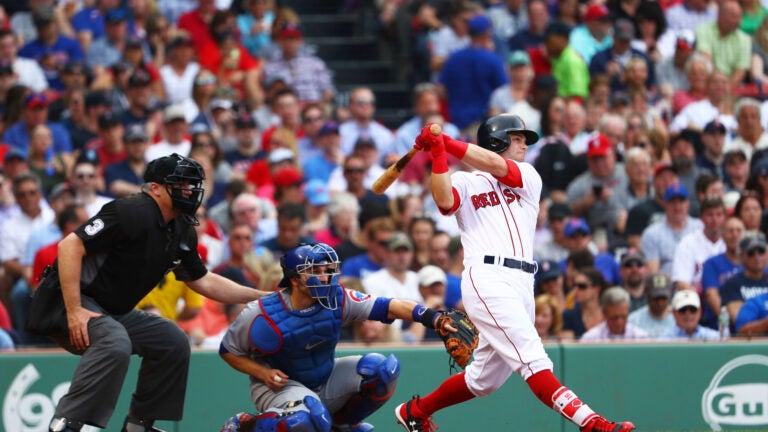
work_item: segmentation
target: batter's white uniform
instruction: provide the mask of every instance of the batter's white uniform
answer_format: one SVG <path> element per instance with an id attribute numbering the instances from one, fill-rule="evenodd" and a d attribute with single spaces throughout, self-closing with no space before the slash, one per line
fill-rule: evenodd
<path id="1" fill-rule="evenodd" d="M 541 177 L 531 164 L 508 161 L 519 166 L 523 183 L 522 187 L 511 187 L 502 183 L 490 174 L 482 171 L 453 173 L 451 177 L 455 202 L 448 214 L 455 214 L 460 230 L 465 256 L 461 287 L 464 308 L 480 332 L 479 344 L 474 354 L 474 362 L 467 367 L 465 378 L 469 391 L 478 396 L 490 394 L 500 387 L 514 371 L 525 379 L 542 370 L 552 369 L 553 365 L 546 353 L 534 325 L 535 307 L 533 294 L 534 274 L 500 265 L 506 257 L 533 264 L 533 241 L 542 185 Z M 494 257 L 494 264 L 485 264 L 486 256 Z"/>

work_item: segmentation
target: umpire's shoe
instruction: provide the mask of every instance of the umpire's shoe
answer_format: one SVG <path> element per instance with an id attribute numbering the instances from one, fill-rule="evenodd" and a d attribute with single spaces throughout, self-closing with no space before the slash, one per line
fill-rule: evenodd
<path id="1" fill-rule="evenodd" d="M 635 428 L 634 424 L 630 422 L 624 422 L 618 423 L 609 421 L 601 416 L 596 416 L 584 426 L 580 428 L 580 431 L 585 432 L 628 432 L 634 430 Z"/>
<path id="2" fill-rule="evenodd" d="M 121 432 L 166 432 L 162 430 L 154 427 L 150 424 L 145 423 L 145 421 L 134 419 L 130 419 L 127 417 L 121 430 Z"/>
<path id="3" fill-rule="evenodd" d="M 419 398 L 415 395 L 411 400 L 398 406 L 395 410 L 395 415 L 399 424 L 408 432 L 435 432 L 438 428 L 432 421 L 432 415 L 425 418 L 416 416 L 413 412 L 413 404 Z"/>
<path id="4" fill-rule="evenodd" d="M 52 419 L 49 425 L 49 432 L 78 432 L 83 428 L 83 423 L 63 418 L 56 417 Z"/>

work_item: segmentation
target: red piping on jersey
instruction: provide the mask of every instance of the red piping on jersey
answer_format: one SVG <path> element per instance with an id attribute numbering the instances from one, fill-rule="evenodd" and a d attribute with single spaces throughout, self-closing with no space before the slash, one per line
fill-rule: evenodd
<path id="1" fill-rule="evenodd" d="M 493 176 L 498 180 L 508 186 L 515 188 L 524 188 L 523 182 L 522 175 L 519 167 L 516 162 L 506 159 L 508 170 L 507 174 L 503 177 Z"/>
<path id="2" fill-rule="evenodd" d="M 438 210 L 439 210 L 441 214 L 446 215 L 444 216 L 450 215 L 456 211 L 460 205 L 461 203 L 459 194 L 455 187 L 452 187 L 452 192 L 454 200 L 453 206 L 449 209 L 444 209 L 438 206 Z"/>
<path id="3" fill-rule="evenodd" d="M 521 257 L 525 257 L 525 253 L 523 244 L 521 236 L 519 230 L 518 224 L 516 223 L 516 219 L 513 212 L 512 211 L 509 207 L 511 203 L 506 203 L 506 200 L 505 202 L 507 207 L 509 211 L 513 221 L 518 237 L 519 241 L 521 245 Z M 499 192 L 500 196 L 503 196 L 503 193 L 501 185 L 499 183 Z M 518 205 L 522 205 L 519 200 L 518 198 Z"/>
<path id="4" fill-rule="evenodd" d="M 475 284 L 472 276 L 472 272 L 473 268 L 471 266 L 469 269 L 469 275 L 470 279 L 473 289 L 482 303 L 488 314 L 491 318 L 498 329 L 503 333 L 505 337 L 512 346 L 519 359 L 520 363 L 528 367 L 529 371 L 533 374 L 530 364 L 523 361 L 519 351 L 515 344 L 512 340 L 507 334 L 503 327 L 499 324 L 491 311 L 488 307 L 486 302 L 480 294 Z"/>
<path id="5" fill-rule="evenodd" d="M 504 215 L 505 220 L 508 230 L 509 234 L 509 238 L 512 244 L 513 248 L 513 255 L 517 255 L 515 243 L 511 230 L 511 228 L 507 217 L 502 206 L 502 212 Z M 480 177 L 487 181 L 492 190 L 495 190 L 494 184 L 486 177 L 480 174 L 476 174 Z M 500 193 L 500 197 L 503 197 L 503 194 Z M 519 236 L 519 231 L 518 233 L 518 238 Z"/>

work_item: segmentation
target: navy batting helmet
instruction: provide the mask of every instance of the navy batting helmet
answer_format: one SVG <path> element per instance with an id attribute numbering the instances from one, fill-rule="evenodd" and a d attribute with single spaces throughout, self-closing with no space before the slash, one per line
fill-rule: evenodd
<path id="1" fill-rule="evenodd" d="M 477 132 L 477 144 L 481 147 L 496 153 L 501 153 L 507 149 L 511 143 L 508 132 L 519 132 L 525 135 L 527 145 L 531 145 L 538 141 L 539 137 L 535 131 L 526 129 L 524 122 L 520 117 L 510 114 L 502 114 L 488 118 L 482 123 Z"/>
<path id="2" fill-rule="evenodd" d="M 338 280 L 340 268 L 340 262 L 336 251 L 329 245 L 322 243 L 304 244 L 291 250 L 281 257 L 281 261 L 284 277 L 280 282 L 279 286 L 284 287 L 290 286 L 289 279 L 297 277 L 303 274 L 308 276 L 306 283 L 312 297 L 318 300 L 321 305 L 328 309 L 336 309 L 338 305 L 335 296 L 336 290 L 339 286 Z M 321 274 L 315 272 L 314 266 L 326 266 L 325 272 Z"/>
<path id="3" fill-rule="evenodd" d="M 173 207 L 180 211 L 185 220 L 194 225 L 200 224 L 195 216 L 195 212 L 202 202 L 204 195 L 204 184 L 205 174 L 201 165 L 193 159 L 174 153 L 168 156 L 157 158 L 149 163 L 144 174 L 144 181 L 157 183 L 165 185 L 168 192 L 172 199 Z"/>

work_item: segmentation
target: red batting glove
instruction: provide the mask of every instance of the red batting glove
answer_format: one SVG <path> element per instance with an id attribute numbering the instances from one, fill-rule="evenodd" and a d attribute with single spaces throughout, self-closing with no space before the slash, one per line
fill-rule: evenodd
<path id="1" fill-rule="evenodd" d="M 416 150 L 421 151 L 429 152 L 431 151 L 430 147 L 431 147 L 429 142 L 424 142 L 424 140 L 420 137 L 422 136 L 417 136 L 415 140 L 415 142 L 413 146 Z"/>
<path id="2" fill-rule="evenodd" d="M 446 155 L 446 146 L 443 139 L 443 135 L 434 136 L 427 130 L 427 132 L 430 136 L 430 151 L 433 157 L 436 158 L 442 155 Z"/>

